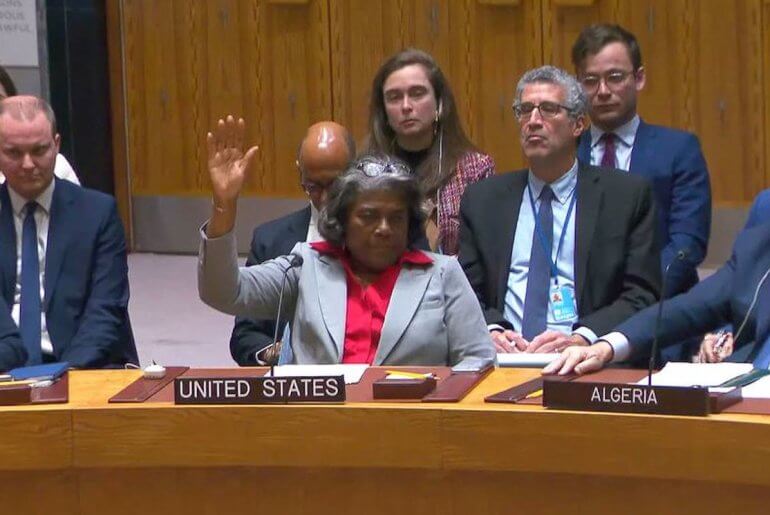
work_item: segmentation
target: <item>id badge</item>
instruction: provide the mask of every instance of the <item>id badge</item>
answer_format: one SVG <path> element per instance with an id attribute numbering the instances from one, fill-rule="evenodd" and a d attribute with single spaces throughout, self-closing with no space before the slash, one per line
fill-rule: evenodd
<path id="1" fill-rule="evenodd" d="M 550 289 L 550 303 L 553 316 L 555 322 L 563 322 L 577 319 L 576 307 L 574 297 L 574 292 L 572 288 L 568 286 L 560 286 L 557 284 L 553 284 Z"/>

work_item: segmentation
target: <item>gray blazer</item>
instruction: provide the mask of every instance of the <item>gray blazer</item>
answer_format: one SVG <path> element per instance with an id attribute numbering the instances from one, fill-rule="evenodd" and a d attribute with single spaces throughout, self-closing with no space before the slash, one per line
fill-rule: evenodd
<path id="1" fill-rule="evenodd" d="M 480 306 L 456 258 L 430 254 L 434 264 L 424 267 L 403 266 L 396 282 L 384 321 L 374 365 L 455 365 L 467 358 L 494 359 L 495 353 Z M 281 318 L 292 320 L 292 347 L 295 363 L 306 364 L 339 363 L 342 359 L 345 334 L 346 300 L 346 278 L 342 264 L 334 257 L 320 254 L 305 243 L 298 243 L 291 252 L 304 258 L 303 266 L 291 270 L 287 273 Z M 235 239 L 232 232 L 219 238 L 209 240 L 201 230 L 198 272 L 198 286 L 200 298 L 211 307 L 228 314 L 258 318 L 274 318 L 276 314 L 283 275 L 292 256 L 284 256 L 250 267 L 238 267 Z"/>

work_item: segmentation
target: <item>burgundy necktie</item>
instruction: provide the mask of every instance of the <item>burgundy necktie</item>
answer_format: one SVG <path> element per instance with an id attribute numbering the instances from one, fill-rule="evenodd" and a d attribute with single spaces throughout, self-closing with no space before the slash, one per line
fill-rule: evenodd
<path id="1" fill-rule="evenodd" d="M 603 134 L 599 140 L 604 142 L 604 152 L 600 164 L 601 167 L 613 168 L 617 168 L 616 161 L 616 156 L 615 143 L 616 137 L 614 133 L 608 133 Z"/>

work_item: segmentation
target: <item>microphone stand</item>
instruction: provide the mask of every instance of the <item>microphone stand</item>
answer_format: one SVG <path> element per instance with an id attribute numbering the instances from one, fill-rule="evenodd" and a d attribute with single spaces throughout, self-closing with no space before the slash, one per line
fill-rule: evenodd
<path id="1" fill-rule="evenodd" d="M 667 280 L 671 266 L 675 263 L 683 261 L 687 254 L 683 249 L 677 252 L 675 257 L 666 267 L 663 274 L 661 289 L 662 294 L 661 299 L 658 305 L 658 310 L 656 318 L 654 335 L 648 369 L 648 386 L 652 386 L 652 379 L 651 379 L 655 364 L 656 356 L 658 351 L 658 347 L 660 334 L 660 328 L 662 317 L 662 311 L 665 298 L 666 286 Z"/>
<path id="2" fill-rule="evenodd" d="M 284 270 L 283 274 L 281 287 L 279 297 L 279 302 L 277 310 L 273 343 L 274 347 L 278 342 L 277 337 L 280 326 L 280 320 L 281 316 L 282 304 L 287 276 L 290 270 L 303 264 L 303 258 L 298 255 L 294 255 L 291 260 L 288 267 Z M 270 372 L 271 377 L 275 377 L 274 372 L 274 367 L 275 363 L 271 361 Z"/>

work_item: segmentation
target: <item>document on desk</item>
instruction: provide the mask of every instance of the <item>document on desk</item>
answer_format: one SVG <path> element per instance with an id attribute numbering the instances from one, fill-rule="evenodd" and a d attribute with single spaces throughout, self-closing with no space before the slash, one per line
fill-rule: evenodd
<path id="1" fill-rule="evenodd" d="M 753 398 L 770 399 L 770 374 L 748 385 L 742 387 L 741 395 L 744 399 Z"/>
<path id="2" fill-rule="evenodd" d="M 547 365 L 560 356 L 558 353 L 525 353 L 498 353 L 497 357 L 498 367 L 504 367 L 539 368 Z"/>
<path id="3" fill-rule="evenodd" d="M 740 375 L 750 372 L 753 368 L 752 363 L 732 363 L 728 362 L 718 363 L 699 363 L 669 362 L 658 372 L 653 374 L 651 383 L 655 386 L 676 386 L 685 387 L 696 386 L 713 387 L 721 384 Z M 647 385 L 648 378 L 644 378 L 635 384 Z"/>
<path id="4" fill-rule="evenodd" d="M 345 384 L 357 384 L 361 379 L 368 366 L 367 364 L 332 364 L 328 365 L 282 365 L 274 367 L 275 377 L 298 377 L 303 376 L 308 377 L 331 376 L 344 376 Z M 270 377 L 269 370 L 265 377 Z"/>

